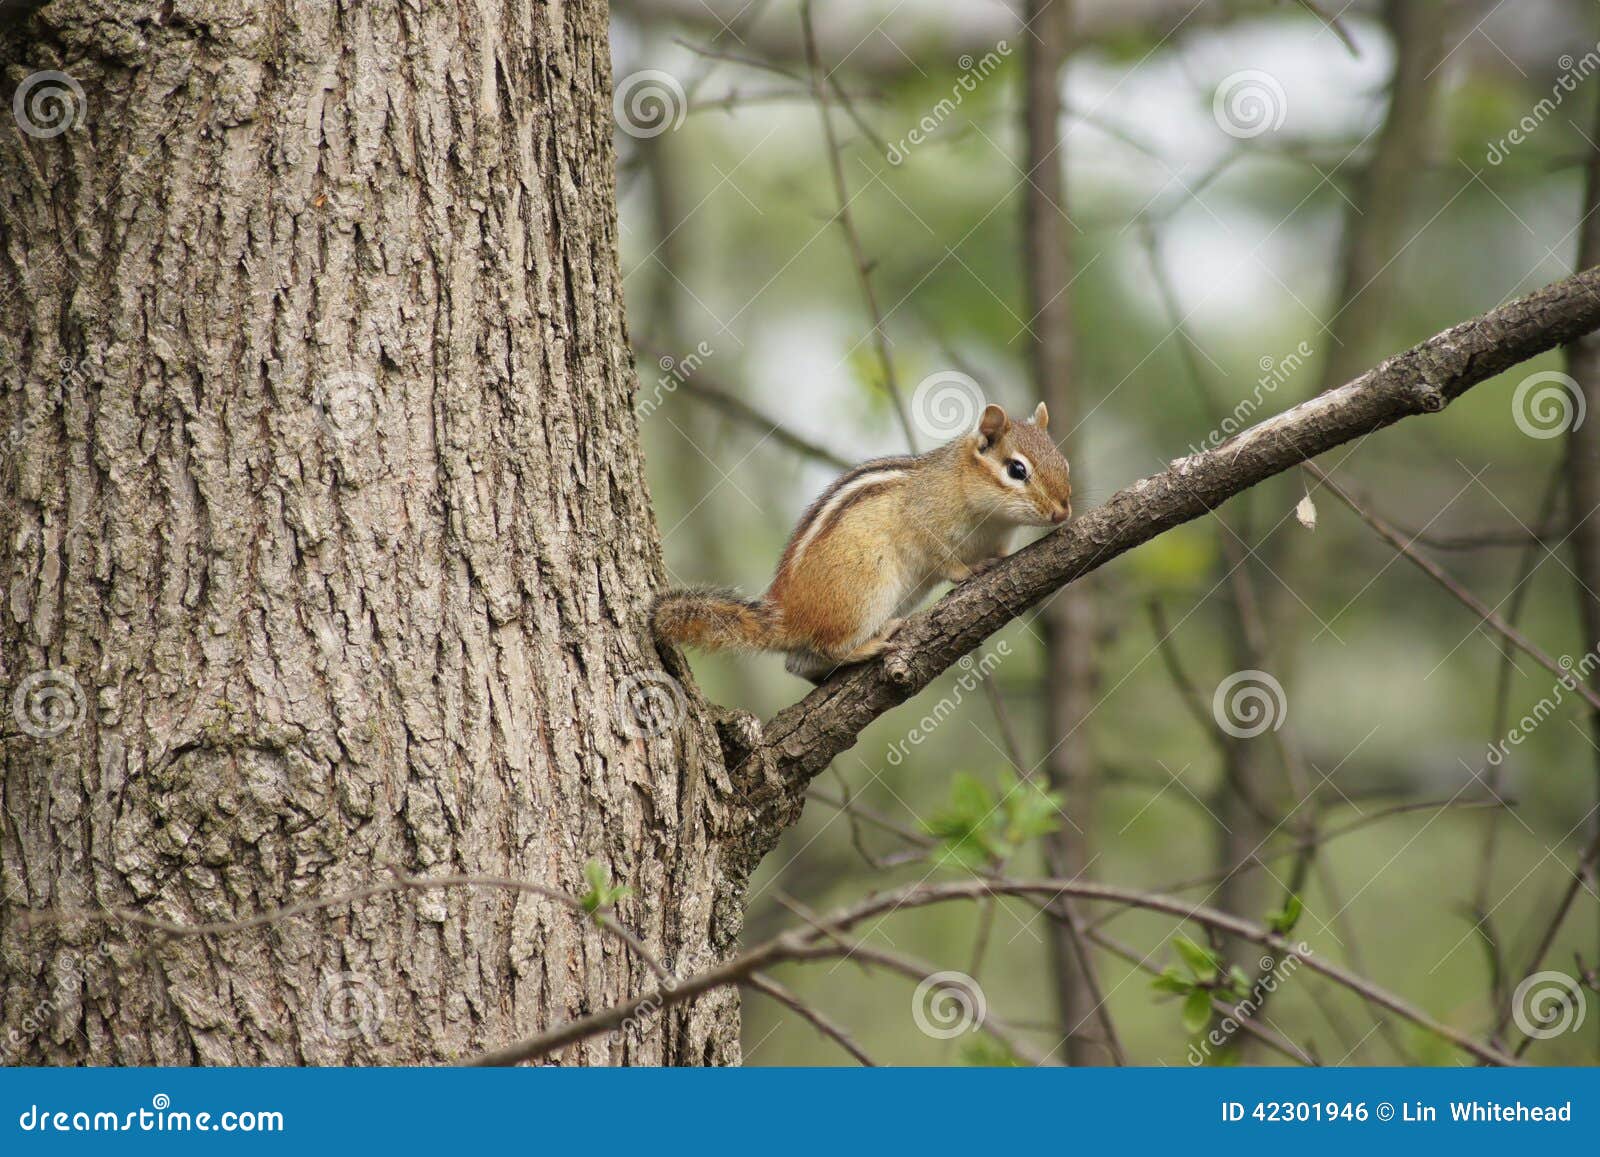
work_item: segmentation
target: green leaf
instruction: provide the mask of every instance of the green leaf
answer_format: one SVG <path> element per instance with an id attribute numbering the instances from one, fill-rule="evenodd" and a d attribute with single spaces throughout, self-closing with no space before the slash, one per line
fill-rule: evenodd
<path id="1" fill-rule="evenodd" d="M 1183 1005 L 1182 1022 L 1185 1029 L 1191 1033 L 1199 1033 L 1209 1024 L 1212 1012 L 1209 993 L 1205 989 L 1195 988 L 1188 995 Z"/>
<path id="2" fill-rule="evenodd" d="M 1030 781 L 1012 778 L 1004 797 L 1006 814 L 1006 834 L 1008 842 L 1017 847 L 1030 840 L 1042 837 L 1056 831 L 1063 808 L 1062 797 L 1056 793 L 1045 791 Z"/>
<path id="3" fill-rule="evenodd" d="M 1215 1067 L 1236 1067 L 1240 1065 L 1241 1057 L 1235 1042 L 1231 1040 L 1227 1045 L 1215 1051 L 1210 1058 L 1210 1064 Z"/>
<path id="4" fill-rule="evenodd" d="M 1186 995 L 1195 988 L 1194 982 L 1183 975 L 1175 968 L 1168 968 L 1153 978 L 1151 983 L 1153 989 L 1159 992 L 1181 995 Z"/>
<path id="5" fill-rule="evenodd" d="M 610 885 L 610 868 L 598 860 L 592 859 L 584 866 L 584 876 L 589 888 L 579 899 L 584 911 L 591 916 L 614 906 L 617 901 L 631 894 L 631 887 Z"/>
<path id="6" fill-rule="evenodd" d="M 1008 860 L 1025 844 L 1057 829 L 1061 806 L 1060 797 L 1014 775 L 1005 777 L 993 788 L 965 772 L 952 779 L 949 800 L 923 827 L 946 846 L 947 853 L 972 868 L 992 867 Z"/>
<path id="7" fill-rule="evenodd" d="M 1268 915 L 1267 924 L 1275 932 L 1281 935 L 1288 935 L 1298 922 L 1303 912 L 1303 903 L 1297 894 L 1291 893 L 1285 902 L 1283 908 Z"/>
<path id="8" fill-rule="evenodd" d="M 1220 970 L 1221 962 L 1215 953 L 1181 934 L 1175 934 L 1172 939 L 1174 946 L 1197 980 L 1204 983 L 1215 979 Z"/>
<path id="9" fill-rule="evenodd" d="M 1020 1067 L 1021 1063 L 1006 1047 L 987 1035 L 977 1034 L 964 1043 L 960 1050 L 960 1059 L 966 1065 L 976 1067 Z"/>

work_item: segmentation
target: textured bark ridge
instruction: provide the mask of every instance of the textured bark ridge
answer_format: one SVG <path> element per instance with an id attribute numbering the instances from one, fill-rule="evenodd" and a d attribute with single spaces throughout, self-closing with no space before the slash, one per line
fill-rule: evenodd
<path id="1" fill-rule="evenodd" d="M 0 474 L 0 680 L 7 698 L 0 728 L 0 1059 L 10 1063 L 396 1063 L 457 1059 L 623 999 L 655 981 L 645 960 L 557 903 L 489 888 L 392 893 L 221 936 L 176 939 L 113 923 L 24 921 L 24 912 L 127 908 L 181 924 L 228 921 L 408 873 L 508 875 L 580 894 L 591 857 L 634 890 L 617 914 L 679 976 L 716 963 L 737 937 L 738 883 L 720 869 L 721 751 L 697 707 L 666 693 L 682 725 L 642 737 L 627 704 L 641 673 L 658 666 L 642 614 L 660 564 L 638 448 L 616 249 L 609 56 L 603 3 L 57 0 L 0 38 Z M 716 994 L 561 1054 L 568 1063 L 723 1063 L 738 1060 L 736 998 Z M 15 91 L 41 69 L 67 72 L 84 90 L 82 123 L 54 137 L 18 132 L 9 110 Z"/>

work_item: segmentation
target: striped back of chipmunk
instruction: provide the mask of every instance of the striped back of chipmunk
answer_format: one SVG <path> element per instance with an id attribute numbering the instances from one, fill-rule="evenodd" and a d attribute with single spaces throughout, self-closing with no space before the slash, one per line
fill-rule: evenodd
<path id="1" fill-rule="evenodd" d="M 859 502 L 896 484 L 919 462 L 912 456 L 897 456 L 871 460 L 855 467 L 839 477 L 813 501 L 802 515 L 779 562 L 777 572 L 780 579 L 798 565 L 806 550 L 815 540 L 833 527 L 848 509 Z"/>

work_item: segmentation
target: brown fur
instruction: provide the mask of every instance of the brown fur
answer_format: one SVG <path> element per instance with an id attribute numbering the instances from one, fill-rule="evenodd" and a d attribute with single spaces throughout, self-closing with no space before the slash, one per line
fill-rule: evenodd
<path id="1" fill-rule="evenodd" d="M 789 651 L 791 671 L 818 679 L 840 664 L 861 661 L 882 651 L 901 620 L 940 581 L 961 582 L 1005 554 L 1010 533 L 1020 525 L 1053 525 L 1069 516 L 1071 488 L 1068 466 L 1046 432 L 1048 415 L 1041 404 L 1030 421 L 1012 422 L 998 405 L 987 407 L 977 430 L 919 456 L 877 459 L 852 469 L 833 482 L 805 511 L 789 540 L 767 593 L 757 601 L 724 590 L 667 591 L 655 603 L 651 620 L 658 640 L 712 649 L 747 648 Z M 1007 476 L 1007 462 L 1020 455 L 1030 468 L 1025 482 Z"/>
<path id="2" fill-rule="evenodd" d="M 743 599 L 734 591 L 718 588 L 688 588 L 662 592 L 656 597 L 651 610 L 652 630 L 659 641 L 711 650 L 730 649 L 782 649 L 782 640 L 773 609 L 763 601 Z"/>

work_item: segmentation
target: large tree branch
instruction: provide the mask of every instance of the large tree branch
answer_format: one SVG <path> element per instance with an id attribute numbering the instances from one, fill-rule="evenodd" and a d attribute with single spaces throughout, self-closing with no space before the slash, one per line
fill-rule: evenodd
<path id="1" fill-rule="evenodd" d="M 800 811 L 807 784 L 873 720 L 921 690 L 977 643 L 1056 590 L 1173 527 L 1204 515 L 1250 487 L 1323 452 L 1417 414 L 1434 413 L 1475 385 L 1520 362 L 1600 327 L 1600 267 L 1592 268 L 1442 332 L 1354 379 L 1250 428 L 1214 449 L 1176 460 L 1164 471 L 1126 487 L 1100 506 L 1014 555 L 992 571 L 958 586 L 928 612 L 909 620 L 896 636 L 894 647 L 879 659 L 843 670 L 760 728 L 748 715 L 733 714 L 721 726 L 725 751 L 747 808 L 743 831 L 728 833 L 756 861 Z"/>

